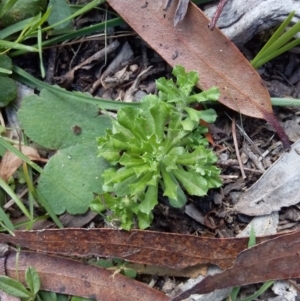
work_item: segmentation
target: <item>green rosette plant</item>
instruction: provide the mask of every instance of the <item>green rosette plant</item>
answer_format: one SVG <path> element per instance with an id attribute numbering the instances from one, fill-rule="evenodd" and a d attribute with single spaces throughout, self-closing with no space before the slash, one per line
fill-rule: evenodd
<path id="1" fill-rule="evenodd" d="M 211 100 L 217 101 L 219 94 L 216 88 L 196 94 L 191 93 L 199 79 L 196 72 L 186 73 L 183 67 L 179 66 L 174 68 L 173 73 L 177 79 L 176 83 L 171 79 L 159 78 L 156 83 L 159 95 L 149 95 L 143 98 L 141 108 L 128 107 L 120 109 L 114 122 L 112 129 L 107 131 L 105 136 L 98 138 L 99 155 L 107 160 L 112 166 L 103 173 L 104 184 L 102 189 L 106 192 L 97 198 L 90 207 L 95 209 L 97 204 L 101 204 L 113 212 L 112 218 L 117 218 L 120 222 L 123 229 L 130 230 L 136 216 L 140 228 L 145 229 L 149 226 L 153 218 L 152 210 L 158 202 L 158 192 L 160 188 L 163 192 L 163 196 L 167 196 L 171 205 L 180 208 L 186 204 L 186 192 L 190 195 L 204 196 L 210 188 L 221 186 L 220 171 L 215 165 L 218 157 L 207 147 L 208 143 L 203 134 L 207 132 L 207 127 L 199 125 L 200 119 L 209 122 L 214 122 L 217 116 L 213 109 L 209 109 L 198 111 L 192 107 L 192 104 Z"/>

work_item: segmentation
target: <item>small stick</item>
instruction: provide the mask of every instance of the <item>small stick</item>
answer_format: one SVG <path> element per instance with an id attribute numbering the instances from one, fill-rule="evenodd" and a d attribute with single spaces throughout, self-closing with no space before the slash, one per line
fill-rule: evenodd
<path id="1" fill-rule="evenodd" d="M 229 0 L 220 0 L 219 5 L 218 3 L 217 9 L 211 21 L 210 22 L 208 27 L 212 30 L 214 29 L 219 18 L 224 7 L 228 1 Z"/>
<path id="2" fill-rule="evenodd" d="M 166 11 L 167 11 L 171 4 L 172 4 L 173 0 L 166 0 L 163 10 Z"/>
<path id="3" fill-rule="evenodd" d="M 243 179 L 247 178 L 246 177 L 243 167 L 243 166 L 239 152 L 237 140 L 236 135 L 235 118 L 235 116 L 232 121 L 232 134 L 235 148 L 236 154 L 240 169 Z"/>

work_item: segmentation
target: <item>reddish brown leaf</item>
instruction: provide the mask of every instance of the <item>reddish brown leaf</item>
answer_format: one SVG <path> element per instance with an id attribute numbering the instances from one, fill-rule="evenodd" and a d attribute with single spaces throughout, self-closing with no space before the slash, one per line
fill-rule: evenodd
<path id="1" fill-rule="evenodd" d="M 183 65 L 188 71 L 193 70 L 198 72 L 200 76 L 199 88 L 206 89 L 215 86 L 219 88 L 221 93 L 220 102 L 238 112 L 253 117 L 265 119 L 274 126 L 286 148 L 289 148 L 289 141 L 273 114 L 269 94 L 260 77 L 257 73 L 232 42 L 223 35 L 217 28 L 212 32 L 208 27 L 209 21 L 203 13 L 194 4 L 190 3 L 184 19 L 174 28 L 173 23 L 176 7 L 176 1 L 170 2 L 171 6 L 167 11 L 164 10 L 165 0 L 155 1 L 148 1 L 146 6 L 144 0 L 106 0 L 137 33 L 158 53 L 172 66 Z"/>
<path id="2" fill-rule="evenodd" d="M 25 272 L 28 267 L 34 267 L 37 271 L 41 280 L 41 289 L 54 292 L 90 298 L 94 300 L 117 301 L 126 301 L 130 300 L 141 301 L 168 301 L 170 298 L 156 290 L 153 289 L 144 284 L 119 274 L 113 275 L 113 272 L 98 267 L 85 264 L 79 261 L 59 257 L 40 254 L 33 252 L 21 252 L 17 258 L 15 252 L 11 252 L 6 259 L 6 275 L 13 278 L 18 279 L 24 283 L 24 276 Z"/>
<path id="3" fill-rule="evenodd" d="M 166 267 L 176 269 L 181 269 L 201 264 L 215 264 L 223 268 L 229 268 L 233 263 L 238 253 L 247 248 L 248 238 L 240 238 L 220 239 L 196 237 L 197 236 L 134 230 L 130 232 L 122 231 L 111 229 L 53 229 L 34 231 L 16 231 L 14 236 L 6 234 L 0 233 L 0 243 L 8 243 L 32 250 L 36 251 L 69 256 L 74 256 L 85 257 L 89 256 L 110 257 L 118 257 L 132 262 Z M 258 242 L 264 241 L 275 236 L 257 238 Z"/>
<path id="4" fill-rule="evenodd" d="M 255 283 L 264 282 L 268 280 L 273 280 L 299 278 L 300 276 L 299 252 L 300 248 L 300 231 L 295 232 L 271 239 L 246 250 L 239 254 L 232 268 L 226 270 L 222 273 L 207 277 L 201 282 L 189 290 L 182 293 L 171 300 L 172 301 L 179 301 L 187 298 L 192 294 L 204 294 L 219 289 L 250 284 Z"/>

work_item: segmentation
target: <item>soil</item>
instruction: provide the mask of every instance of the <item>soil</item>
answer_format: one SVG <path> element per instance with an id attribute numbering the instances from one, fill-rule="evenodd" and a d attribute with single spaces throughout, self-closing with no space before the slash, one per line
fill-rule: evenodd
<path id="1" fill-rule="evenodd" d="M 219 157 L 218 165 L 222 171 L 223 186 L 219 189 L 211 190 L 207 196 L 201 198 L 189 196 L 187 207 L 192 206 L 193 213 L 185 208 L 181 209 L 176 209 L 169 206 L 167 200 L 161 195 L 159 199 L 160 204 L 154 210 L 154 221 L 150 230 L 215 237 L 234 237 L 246 227 L 252 218 L 241 214 L 233 214 L 230 210 L 238 199 L 239 194 L 256 182 L 261 176 L 280 156 L 284 152 L 281 143 L 273 129 L 263 120 L 259 120 L 240 115 L 221 105 L 214 105 L 218 115 L 216 123 L 208 127 L 215 143 L 212 147 Z M 74 71 L 73 77 L 65 77 L 68 71 L 75 67 L 105 46 L 105 40 L 101 37 L 79 42 L 70 41 L 58 47 L 47 48 L 44 53 L 45 65 L 48 71 L 46 80 L 51 84 L 59 84 L 70 90 L 92 91 L 92 95 L 107 99 L 123 99 L 129 93 L 129 89 L 145 69 L 152 65 L 152 68 L 142 76 L 136 87 L 136 91 L 129 95 L 137 102 L 144 94 L 155 93 L 155 80 L 161 76 L 171 78 L 171 68 L 151 49 L 127 25 L 109 29 L 107 43 L 117 40 L 120 46 L 109 54 L 106 61 L 93 61 L 87 65 Z M 300 92 L 300 75 L 297 68 L 300 56 L 295 50 L 284 54 L 268 63 L 258 70 L 272 97 L 292 97 L 299 98 Z M 297 108 L 287 107 L 276 107 L 273 111 L 284 127 L 293 127 L 289 134 L 292 141 L 299 140 L 299 135 L 295 134 L 295 128 L 298 129 L 300 112 Z M 284 209 L 280 213 L 280 221 L 278 230 L 289 230 L 298 228 L 299 206 Z M 133 54 L 116 67 L 113 73 L 108 75 L 94 87 L 95 83 L 102 75 L 108 65 L 113 62 L 116 57 L 126 43 Z M 16 59 L 16 63 L 32 74 L 38 74 L 38 58 L 34 54 Z M 262 46 L 261 33 L 246 44 L 241 50 L 248 59 L 252 59 Z M 101 12 L 87 14 L 78 21 L 76 26 L 83 27 L 104 18 Z M 245 175 L 244 179 L 240 169 L 233 139 L 234 134 L 237 139 L 237 144 Z M 167 278 L 157 278 L 157 287 L 162 288 Z M 100 227 L 104 225 L 104 221 L 98 217 L 94 222 Z M 232 133 L 232 122 L 236 122 L 236 130 Z M 252 287 L 251 291 L 256 289 Z"/>

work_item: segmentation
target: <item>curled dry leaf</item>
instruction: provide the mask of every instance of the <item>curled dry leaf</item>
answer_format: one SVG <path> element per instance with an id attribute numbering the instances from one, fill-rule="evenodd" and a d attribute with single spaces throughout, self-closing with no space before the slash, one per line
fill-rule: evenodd
<path id="1" fill-rule="evenodd" d="M 159 291 L 153 289 L 142 283 L 119 274 L 113 275 L 113 272 L 94 266 L 88 265 L 79 261 L 59 257 L 40 254 L 33 252 L 20 252 L 17 257 L 16 252 L 11 251 L 6 260 L 6 275 L 12 278 L 20 280 L 24 283 L 24 278 L 25 272 L 28 267 L 34 267 L 39 275 L 41 282 L 41 289 L 44 290 L 65 294 L 79 296 L 86 298 L 90 298 L 94 300 L 119 301 L 126 301 L 130 300 L 141 301 L 166 301 L 171 299 Z"/>
<path id="2" fill-rule="evenodd" d="M 238 253 L 247 248 L 248 238 L 242 238 L 218 239 L 170 233 L 162 233 L 158 232 L 133 230 L 129 232 L 110 229 L 83 229 L 69 228 L 67 229 L 51 229 L 35 231 L 18 231 L 14 232 L 14 236 L 0 233 L 0 243 L 8 243 L 26 248 L 32 250 L 68 256 L 87 257 L 92 256 L 121 258 L 131 262 L 166 267 L 178 270 L 202 264 L 214 264 L 224 268 L 230 267 L 233 263 Z M 273 236 L 257 237 L 258 242 L 266 240 Z"/>
<path id="3" fill-rule="evenodd" d="M 187 12 L 183 20 L 174 27 L 173 23 L 176 7 L 176 1 L 172 1 L 167 11 L 164 10 L 165 1 L 148 1 L 146 6 L 144 0 L 108 0 L 108 2 L 137 33 L 158 53 L 172 66 L 181 65 L 188 71 L 194 70 L 198 72 L 200 77 L 199 87 L 204 90 L 215 86 L 219 88 L 221 94 L 219 101 L 230 108 L 240 113 L 250 116 L 267 120 L 273 126 L 283 142 L 285 148 L 289 148 L 290 144 L 288 139 L 273 113 L 269 94 L 260 77 L 250 64 L 231 41 L 224 36 L 216 27 L 212 32 L 208 27 L 209 21 L 199 8 L 193 4 L 189 3 Z"/>
<path id="4" fill-rule="evenodd" d="M 12 153 L 8 151 L 4 154 L 4 155 L 1 161 L 0 166 L 0 177 L 5 181 L 7 181 L 19 167 L 23 162 L 19 157 Z M 28 146 L 22 146 L 21 148 L 21 152 L 25 155 L 31 160 L 38 161 L 47 162 L 47 160 L 40 157 L 39 153 L 38 152 L 35 148 Z M 15 145 L 14 145 L 18 150 L 20 146 Z"/>
<path id="5" fill-rule="evenodd" d="M 225 271 L 215 275 L 206 277 L 203 281 L 199 283 L 191 289 L 184 292 L 170 300 L 172 301 L 179 301 L 187 298 L 192 294 L 204 294 L 221 288 L 240 286 L 255 283 L 264 282 L 270 280 L 274 280 L 300 278 L 299 259 L 300 237 L 300 230 L 292 233 L 286 234 L 261 243 L 242 252 L 238 256 L 232 268 L 225 270 Z"/>
<path id="6" fill-rule="evenodd" d="M 299 203 L 299 198 L 300 194 L 299 190 L 300 176 L 300 140 L 292 145 L 290 152 L 284 153 L 264 174 L 250 189 L 241 195 L 238 203 L 234 206 L 233 210 L 237 212 L 252 216 L 257 216 L 269 214 L 274 211 L 278 211 L 283 207 L 287 207 Z"/>

